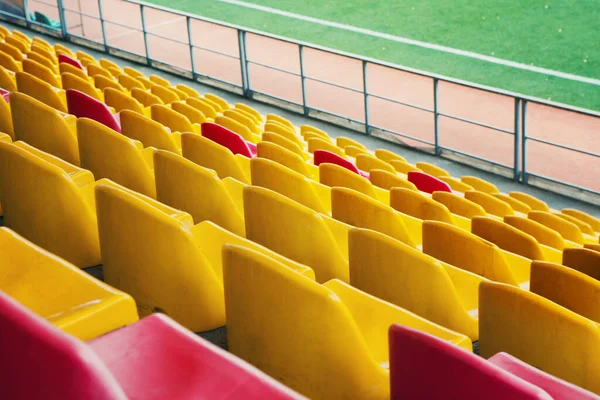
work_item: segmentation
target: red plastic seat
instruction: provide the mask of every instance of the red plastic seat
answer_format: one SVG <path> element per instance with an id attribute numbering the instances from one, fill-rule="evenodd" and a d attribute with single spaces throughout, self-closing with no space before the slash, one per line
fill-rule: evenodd
<path id="1" fill-rule="evenodd" d="M 201 132 L 203 136 L 229 149 L 234 154 L 240 154 L 250 158 L 256 157 L 257 153 L 257 148 L 255 144 L 246 141 L 238 134 L 220 125 L 214 123 L 206 122 L 201 124 Z"/>
<path id="2" fill-rule="evenodd" d="M 200 338 L 181 326 L 165 315 L 153 314 L 134 324 L 88 342 L 105 364 L 130 398 L 145 399 L 298 399 L 302 397 L 242 360 Z"/>
<path id="3" fill-rule="evenodd" d="M 88 95 L 76 90 L 66 90 L 67 105 L 69 114 L 75 115 L 78 118 L 87 118 L 92 119 L 120 133 L 121 133 L 121 129 L 118 117 L 113 114 L 107 105 L 100 101 L 95 99 Z"/>
<path id="4" fill-rule="evenodd" d="M 489 362 L 510 373 L 526 381 L 531 383 L 547 392 L 556 400 L 567 400 L 572 399 L 585 400 L 600 399 L 597 395 L 572 384 L 555 377 L 536 368 L 506 353 L 499 353 L 488 359 Z"/>
<path id="5" fill-rule="evenodd" d="M 0 397 L 7 399 L 70 399 L 74 400 L 95 399 L 127 399 L 117 382 L 102 362 L 86 344 L 56 328 L 42 318 L 37 316 L 8 296 L 0 291 L 0 352 L 2 361 L 0 365 Z"/>
<path id="6" fill-rule="evenodd" d="M 368 179 L 370 178 L 370 173 L 359 170 L 354 164 L 340 156 L 334 153 L 324 150 L 315 150 L 314 153 L 314 165 L 318 166 L 323 163 L 329 163 L 337 165 L 347 169 Z"/>
<path id="7" fill-rule="evenodd" d="M 82 70 L 84 69 L 81 63 L 77 60 L 64 54 L 59 54 L 58 57 L 58 62 L 61 63 L 66 63 L 76 67 Z"/>
<path id="8" fill-rule="evenodd" d="M 9 103 L 10 101 L 10 92 L 8 90 L 0 88 L 0 95 L 2 96 L 6 103 Z"/>
<path id="9" fill-rule="evenodd" d="M 428 193 L 432 193 L 435 191 L 452 192 L 451 187 L 445 182 L 431 175 L 418 171 L 410 171 L 407 175 L 409 181 L 415 185 L 420 191 Z"/>
<path id="10" fill-rule="evenodd" d="M 448 399 L 475 400 L 481 399 L 492 400 L 553 399 L 545 391 L 499 368 L 482 358 L 428 334 L 398 325 L 391 325 L 389 332 L 391 399 Z"/>

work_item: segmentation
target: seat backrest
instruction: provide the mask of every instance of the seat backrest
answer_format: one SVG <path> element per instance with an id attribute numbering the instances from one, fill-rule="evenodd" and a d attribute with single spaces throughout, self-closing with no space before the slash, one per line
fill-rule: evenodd
<path id="1" fill-rule="evenodd" d="M 526 193 L 514 191 L 509 193 L 509 196 L 522 202 L 528 205 L 532 210 L 545 211 L 549 212 L 550 210 L 548 206 L 545 202 L 534 197 Z"/>
<path id="2" fill-rule="evenodd" d="M 502 249 L 522 256 L 532 260 L 544 260 L 545 258 L 538 242 L 534 237 L 504 222 L 488 217 L 476 217 L 472 219 L 472 227 L 471 232 L 476 235 L 495 244 Z"/>
<path id="3" fill-rule="evenodd" d="M 563 250 L 563 265 L 572 268 L 585 274 L 597 280 L 600 280 L 600 253 L 591 249 L 585 248 L 568 248 Z"/>
<path id="4" fill-rule="evenodd" d="M 505 194 L 501 193 L 493 193 L 492 196 L 507 203 L 512 207 L 514 211 L 520 212 L 526 214 L 533 209 L 527 204 L 515 198 Z"/>
<path id="5" fill-rule="evenodd" d="M 117 382 L 97 355 L 81 341 L 57 329 L 4 293 L 0 293 L 0 350 L 2 354 L 4 365 L 0 379 L 3 395 L 9 398 L 43 398 L 48 399 L 99 400 L 103 399 L 122 400 L 127 398 Z M 30 384 L 33 379 L 36 383 Z"/>
<path id="6" fill-rule="evenodd" d="M 330 139 L 329 135 L 324 131 L 320 129 L 310 125 L 301 125 L 300 128 L 301 135 L 304 137 L 305 135 L 309 133 L 314 134 L 328 140 Z M 294 127 L 292 127 L 292 130 L 295 131 Z"/>
<path id="7" fill-rule="evenodd" d="M 195 132 L 195 131 L 190 121 L 187 117 L 172 109 L 163 105 L 157 104 L 151 106 L 151 115 L 153 120 L 158 122 L 169 128 L 173 132 Z"/>
<path id="8" fill-rule="evenodd" d="M 251 180 L 253 185 L 264 187 L 284 195 L 297 202 L 317 212 L 328 214 L 331 210 L 331 200 L 330 189 L 316 182 L 310 180 L 303 175 L 274 161 L 264 158 L 257 157 L 251 160 Z M 321 190 L 317 189 L 319 186 Z"/>
<path id="9" fill-rule="evenodd" d="M 60 53 L 62 54 L 58 54 L 58 62 L 61 63 L 65 63 L 73 66 L 83 71 L 83 67 L 81 63 L 77 60 L 64 53 Z"/>
<path id="10" fill-rule="evenodd" d="M 476 190 L 482 192 L 490 194 L 499 193 L 499 189 L 496 186 L 489 182 L 480 178 L 473 176 L 462 176 L 461 181 L 471 186 Z"/>
<path id="11" fill-rule="evenodd" d="M 394 160 L 394 159 L 389 161 L 389 162 L 394 168 L 397 172 L 407 175 L 408 173 L 413 171 L 422 172 L 420 169 L 412 165 L 405 161 L 401 160 Z"/>
<path id="12" fill-rule="evenodd" d="M 241 135 L 222 126 L 215 123 L 206 122 L 201 125 L 201 130 L 202 136 L 207 138 L 227 148 L 234 154 L 240 154 L 249 158 L 254 157 L 248 144 Z"/>
<path id="13" fill-rule="evenodd" d="M 470 219 L 477 216 L 486 216 L 487 214 L 485 210 L 480 205 L 455 194 L 446 192 L 432 192 L 432 199 L 445 205 L 451 213 Z"/>
<path id="14" fill-rule="evenodd" d="M 121 133 L 120 123 L 111 112 L 107 105 L 94 98 L 76 90 L 67 90 L 66 94 L 69 113 L 76 116 L 78 118 L 88 118 L 98 122 L 117 132 Z"/>
<path id="15" fill-rule="evenodd" d="M 133 97 L 146 107 L 149 107 L 156 104 L 165 104 L 161 98 L 152 93 L 146 91 L 139 88 L 133 88 L 131 91 L 132 98 Z"/>
<path id="16" fill-rule="evenodd" d="M 44 65 L 32 59 L 28 58 L 28 59 L 23 60 L 23 71 L 31 74 L 45 81 L 51 85 L 57 88 L 61 88 L 62 85 L 56 74 L 50 69 Z"/>
<path id="17" fill-rule="evenodd" d="M 140 90 L 145 90 L 145 87 L 142 82 L 141 82 L 136 78 L 125 73 L 118 76 L 118 82 L 124 87 L 128 90 L 130 91 L 135 88 L 142 89 Z"/>
<path id="18" fill-rule="evenodd" d="M 66 171 L 55 164 L 41 158 L 26 150 L 29 146 L 25 144 L 18 146 L 6 143 L 0 143 L 0 189 L 4 214 L 4 224 L 32 242 L 80 267 L 94 266 L 100 263 L 98 237 L 93 205 L 88 202 L 75 182 Z M 82 180 L 93 184 L 93 177 L 89 172 L 87 178 Z M 49 154 L 45 158 L 52 158 Z"/>
<path id="19" fill-rule="evenodd" d="M 313 178 L 310 170 L 305 161 L 297 154 L 275 143 L 267 142 L 264 141 L 257 144 L 257 156 L 263 158 L 267 158 L 285 166 L 309 178 Z"/>
<path id="20" fill-rule="evenodd" d="M 433 176 L 423 172 L 417 171 L 411 171 L 407 173 L 408 180 L 414 184 L 421 191 L 428 193 L 432 193 L 436 191 L 453 192 L 448 184 Z"/>
<path id="21" fill-rule="evenodd" d="M 247 127 L 252 133 L 258 134 L 262 132 L 262 131 L 258 126 L 256 122 L 252 117 L 242 110 L 238 109 L 228 109 L 223 112 L 223 115 L 236 121 Z"/>
<path id="22" fill-rule="evenodd" d="M 314 165 L 319 166 L 320 164 L 327 163 L 337 165 L 357 174 L 360 174 L 359 169 L 352 163 L 346 159 L 336 154 L 326 150 L 317 150 L 313 152 L 314 154 Z"/>
<path id="23" fill-rule="evenodd" d="M 279 134 L 269 131 L 265 131 L 262 135 L 262 140 L 275 143 L 285 148 L 290 151 L 291 151 L 305 159 L 309 158 L 308 154 L 304 152 L 302 148 L 296 143 Z"/>
<path id="24" fill-rule="evenodd" d="M 585 242 L 581 231 L 578 226 L 564 219 L 545 211 L 533 211 L 528 214 L 528 218 L 540 223 L 545 226 L 558 232 L 564 239 L 572 241 L 581 245 Z"/>
<path id="25" fill-rule="evenodd" d="M 491 194 L 479 191 L 473 190 L 471 191 L 467 191 L 464 195 L 465 199 L 469 200 L 476 203 L 480 205 L 484 208 L 487 213 L 498 216 L 503 218 L 508 215 L 514 215 L 514 211 L 511 206 L 507 203 L 495 197 Z"/>
<path id="26" fill-rule="evenodd" d="M 331 191 L 332 217 L 347 224 L 360 228 L 365 228 L 374 230 L 385 234 L 413 247 L 420 242 L 421 233 L 419 228 L 411 226 L 415 232 L 410 231 L 399 214 L 389 206 L 383 204 L 357 191 L 342 187 L 334 187 Z"/>
<path id="27" fill-rule="evenodd" d="M 129 110 L 134 111 L 143 115 L 144 113 L 144 107 L 134 98 L 118 89 L 108 87 L 103 90 L 105 100 L 105 104 L 109 106 L 114 108 L 117 113 L 119 113 L 124 110 Z"/>
<path id="28" fill-rule="evenodd" d="M 368 155 L 372 154 L 370 153 L 366 150 L 360 147 L 350 145 L 345 147 L 344 148 L 344 152 L 346 156 L 353 157 L 355 158 L 362 154 L 363 155 Z"/>
<path id="29" fill-rule="evenodd" d="M 111 74 L 107 69 L 100 65 L 96 64 L 91 64 L 87 66 L 87 71 L 89 76 L 94 78 L 99 75 L 105 76 L 107 78 L 112 78 Z"/>
<path id="30" fill-rule="evenodd" d="M 217 328 L 225 324 L 222 283 L 196 243 L 190 229 L 194 225 L 190 215 L 115 184 L 109 185 L 99 185 L 96 189 L 97 210 L 105 281 L 132 295 L 136 301 L 141 317 L 159 311 L 168 315 L 192 331 L 200 332 Z M 196 311 L 202 309 L 201 314 Z"/>
<path id="31" fill-rule="evenodd" d="M 561 209 L 561 213 L 578 219 L 590 225 L 595 232 L 600 232 L 600 219 L 599 219 L 579 210 L 573 209 Z"/>
<path id="32" fill-rule="evenodd" d="M 310 138 L 307 142 L 307 148 L 310 153 L 314 153 L 317 151 L 322 151 L 334 154 L 344 159 L 346 158 L 344 151 L 340 148 L 326 139 L 318 138 Z"/>
<path id="33" fill-rule="evenodd" d="M 238 134 L 246 141 L 250 141 L 252 142 L 254 138 L 253 134 L 248 127 L 237 121 L 231 118 L 224 116 L 217 116 L 215 119 L 215 123 L 225 128 Z"/>
<path id="34" fill-rule="evenodd" d="M 435 165 L 425 162 L 418 162 L 414 165 L 425 173 L 433 176 L 438 178 L 447 176 L 451 176 L 451 174 L 445 170 Z"/>
<path id="35" fill-rule="evenodd" d="M 576 225 L 580 229 L 582 233 L 588 235 L 592 237 L 597 236 L 593 228 L 587 223 L 577 218 L 570 215 L 564 214 L 560 212 L 552 212 L 552 214 L 561 218 Z"/>
<path id="36" fill-rule="evenodd" d="M 10 92 L 17 91 L 17 89 L 15 79 L 15 73 L 7 69 L 0 65 L 0 88 L 2 88 L 9 91 Z"/>
<path id="37" fill-rule="evenodd" d="M 23 70 L 22 63 L 17 61 L 11 56 L 3 51 L 0 50 L 0 65 L 4 68 L 15 73 Z"/>
<path id="38" fill-rule="evenodd" d="M 95 99 L 101 101 L 102 97 L 99 90 L 95 88 L 93 84 L 88 80 L 74 74 L 70 72 L 62 72 L 61 77 L 63 88 L 66 90 L 76 90 L 94 98 Z"/>
<path id="39" fill-rule="evenodd" d="M 108 178 L 119 184 L 138 192 L 155 198 L 156 192 L 153 172 L 151 167 L 146 160 L 141 151 L 141 143 L 120 134 L 102 124 L 87 118 L 81 118 L 77 120 L 78 141 L 82 167 L 92 172 L 97 179 Z"/>
<path id="40" fill-rule="evenodd" d="M 495 281 L 516 285 L 520 283 L 510 269 L 507 261 L 500 249 L 494 244 L 460 228 L 446 223 L 435 221 L 423 221 L 423 252 L 439 260 L 482 276 Z"/>
<path id="41" fill-rule="evenodd" d="M 439 179 L 445 182 L 450 186 L 453 191 L 455 191 L 463 193 L 470 190 L 473 190 L 473 187 L 463 182 L 456 178 L 449 176 L 440 176 Z"/>
<path id="42" fill-rule="evenodd" d="M 214 170 L 207 169 L 171 152 L 163 150 L 157 150 L 154 155 L 155 176 L 157 193 L 157 200 L 174 208 L 190 213 L 196 224 L 208 220 L 213 222 L 238 235 L 245 236 L 244 220 L 242 210 L 238 210 L 236 204 L 231 197 L 225 186 Z"/>
<path id="43" fill-rule="evenodd" d="M 112 88 L 120 91 L 127 94 L 127 90 L 120 84 L 112 78 L 107 77 L 103 75 L 96 75 L 94 78 L 94 83 L 97 88 L 103 91 L 108 88 Z"/>
<path id="44" fill-rule="evenodd" d="M 10 105 L 14 123 L 15 139 L 23 141 L 43 151 L 47 152 L 76 165 L 80 164 L 75 122 L 75 117 L 68 117 L 57 110 L 27 95 L 20 93 L 12 93 Z"/>
<path id="45" fill-rule="evenodd" d="M 390 190 L 395 187 L 408 189 L 414 191 L 418 191 L 417 187 L 412 183 L 405 179 L 398 176 L 396 172 L 392 173 L 384 170 L 373 169 L 369 172 L 370 176 L 370 181 L 373 185 L 381 188 L 386 190 Z"/>
<path id="46" fill-rule="evenodd" d="M 180 154 L 181 150 L 175 134 L 171 132 L 161 124 L 139 113 L 129 110 L 123 110 L 120 114 L 120 118 L 122 134 L 132 139 L 142 142 L 145 147 L 152 147 L 167 150 L 175 153 Z"/>
<path id="47" fill-rule="evenodd" d="M 482 358 L 464 351 L 430 334 L 396 324 L 389 329 L 391 399 L 453 399 L 474 400 L 483 398 L 493 400 L 511 399 L 534 400 L 551 400 L 550 395 L 540 388 L 505 371 Z"/>
<path id="48" fill-rule="evenodd" d="M 5 96 L 1 96 L 0 103 L 0 132 L 5 133 L 11 137 L 11 139 L 15 139 L 15 134 L 11 108 L 10 104 L 7 102 Z"/>
<path id="49" fill-rule="evenodd" d="M 393 188 L 390 192 L 390 206 L 396 210 L 422 220 L 435 220 L 453 224 L 453 220 L 449 210 L 442 204 L 416 191 L 402 188 Z"/>
<path id="50" fill-rule="evenodd" d="M 184 84 L 178 84 L 174 87 L 181 91 L 185 93 L 190 97 L 198 98 L 202 98 L 198 91 Z"/>
<path id="51" fill-rule="evenodd" d="M 247 238 L 260 244 L 291 259 L 311 267 L 314 271 L 318 282 L 324 282 L 330 279 L 337 278 L 348 282 L 347 254 L 343 253 L 323 216 L 309 208 L 269 189 L 251 186 L 244 188 L 244 206 Z"/>
<path id="52" fill-rule="evenodd" d="M 394 160 L 406 162 L 405 158 L 391 151 L 384 149 L 375 149 L 374 153 L 376 157 L 384 161 L 389 163 L 390 161 Z"/>
<path id="53" fill-rule="evenodd" d="M 336 137 L 336 145 L 341 148 L 343 149 L 348 146 L 353 146 L 361 148 L 366 150 L 366 147 L 361 143 L 347 137 L 338 136 L 340 137 Z"/>
<path id="54" fill-rule="evenodd" d="M 189 122 L 193 124 L 200 124 L 206 121 L 206 116 L 199 110 L 181 101 L 179 102 L 175 102 L 171 104 L 171 108 L 176 112 L 188 118 Z M 183 121 L 180 117 L 179 119 Z"/>
<path id="55" fill-rule="evenodd" d="M 504 222 L 534 237 L 539 243 L 556 249 L 562 251 L 564 248 L 564 240 L 559 233 L 531 219 L 518 216 L 508 215 L 504 217 Z"/>
<path id="56" fill-rule="evenodd" d="M 499 352 L 506 352 L 541 370 L 600 395 L 600 325 L 536 294 L 508 285 L 492 282 L 481 282 L 480 287 L 480 305 L 479 310 L 480 332 L 480 355 L 487 358 Z"/>
<path id="57" fill-rule="evenodd" d="M 201 112 L 208 118 L 213 118 L 213 119 L 217 116 L 217 112 L 206 100 L 199 98 L 191 97 L 186 100 L 186 104 L 190 105 Z"/>
<path id="58" fill-rule="evenodd" d="M 221 179 L 231 177 L 243 183 L 250 184 L 250 180 L 249 171 L 243 170 L 231 150 L 207 138 L 197 134 L 187 133 L 181 134 L 182 149 L 182 153 L 184 157 L 206 168 L 215 170 Z"/>
<path id="59" fill-rule="evenodd" d="M 272 132 L 280 135 L 296 144 L 304 149 L 305 144 L 300 136 L 299 137 L 293 129 L 283 125 L 277 122 L 269 122 L 264 125 L 264 131 Z"/>
<path id="60" fill-rule="evenodd" d="M 319 179 L 321 183 L 327 186 L 333 187 L 337 186 L 349 188 L 360 192 L 376 199 L 377 197 L 375 190 L 369 180 L 356 173 L 353 172 L 344 167 L 330 163 L 323 163 L 319 165 Z"/>
<path id="61" fill-rule="evenodd" d="M 387 375 L 377 364 L 350 313 L 333 291 L 306 278 L 268 257 L 243 247 L 225 245 L 223 259 L 225 292 L 228 321 L 228 343 L 230 351 L 243 359 L 252 360 L 253 364 L 268 374 L 278 377 L 281 382 L 311 398 L 387 398 L 389 387 Z M 283 296 L 294 301 L 281 301 Z M 269 310 L 268 314 L 264 312 L 266 306 Z"/>
<path id="62" fill-rule="evenodd" d="M 26 94 L 61 112 L 67 112 L 67 107 L 65 102 L 61 99 L 53 86 L 46 82 L 26 72 L 18 72 L 16 75 L 17 86 L 19 92 Z"/>
<path id="63" fill-rule="evenodd" d="M 356 167 L 360 170 L 368 172 L 375 169 L 382 170 L 395 174 L 396 170 L 388 163 L 376 157 L 369 154 L 358 154 L 356 157 Z"/>
<path id="64" fill-rule="evenodd" d="M 0 45 L 0 50 L 9 55 L 16 61 L 22 62 L 24 58 L 24 55 L 18 48 L 11 44 L 6 42 L 1 42 Z"/>

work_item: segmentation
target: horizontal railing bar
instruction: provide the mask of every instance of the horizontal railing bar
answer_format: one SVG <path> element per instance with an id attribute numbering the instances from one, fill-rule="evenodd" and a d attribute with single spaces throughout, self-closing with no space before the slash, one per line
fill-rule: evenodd
<path id="1" fill-rule="evenodd" d="M 445 117 L 452 119 L 479 126 L 489 129 L 509 134 L 514 136 L 515 133 L 512 131 L 486 124 L 471 120 L 448 114 L 442 113 L 443 112 L 438 112 L 439 115 Z"/>
<path id="2" fill-rule="evenodd" d="M 299 77 L 301 76 L 300 74 L 295 72 L 267 65 L 259 62 L 248 60 L 247 63 L 250 64 L 257 65 L 266 68 L 278 71 L 284 73 Z"/>
<path id="3" fill-rule="evenodd" d="M 385 96 L 377 95 L 373 94 L 369 92 L 370 93 L 366 93 L 367 96 L 384 100 L 398 104 L 424 111 L 431 113 L 434 113 L 434 110 L 413 104 L 404 102 L 402 101 L 393 99 Z"/>
<path id="4" fill-rule="evenodd" d="M 577 152 L 583 154 L 594 157 L 600 157 L 600 154 L 595 153 L 563 145 L 562 145 L 558 143 L 547 141 L 543 139 L 536 138 L 534 137 L 528 136 L 527 135 L 526 140 L 530 140 L 532 141 L 541 143 L 571 151 Z"/>
<path id="5" fill-rule="evenodd" d="M 308 80 L 310 80 L 328 85 L 358 93 L 363 94 L 365 92 L 361 89 L 357 89 L 343 85 L 328 81 L 322 80 L 321 79 L 305 75 L 304 78 Z"/>
<path id="6" fill-rule="evenodd" d="M 239 56 L 235 56 L 231 54 L 226 53 L 216 50 L 200 46 L 192 44 L 192 47 L 196 49 L 198 49 L 209 52 L 217 54 L 234 59 L 239 60 Z"/>

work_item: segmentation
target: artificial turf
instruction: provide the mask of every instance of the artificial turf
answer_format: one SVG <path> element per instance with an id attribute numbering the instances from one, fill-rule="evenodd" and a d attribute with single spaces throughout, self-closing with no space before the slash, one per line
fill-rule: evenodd
<path id="1" fill-rule="evenodd" d="M 386 1 L 360 0 L 246 0 L 246 2 L 375 31 L 492 56 L 503 59 L 582 76 L 600 79 L 600 3 L 596 0 L 499 0 L 390 0 Z M 251 9 L 213 0 L 146 0 L 152 3 L 267 32 L 442 75 L 580 107 L 600 110 L 600 86 L 573 81 L 410 45 Z"/>

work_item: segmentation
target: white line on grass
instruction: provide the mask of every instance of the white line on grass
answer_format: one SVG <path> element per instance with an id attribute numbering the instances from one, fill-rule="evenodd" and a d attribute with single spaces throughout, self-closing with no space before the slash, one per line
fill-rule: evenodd
<path id="1" fill-rule="evenodd" d="M 262 6 L 237 0 L 218 0 L 218 1 L 253 9 L 290 18 L 296 19 L 353 32 L 380 38 L 392 41 L 416 46 L 480 60 L 496 64 L 557 77 L 564 79 L 600 86 L 600 80 L 577 75 L 520 63 L 467 51 L 397 36 L 371 30 L 311 17 L 276 9 L 270 7 Z"/>

